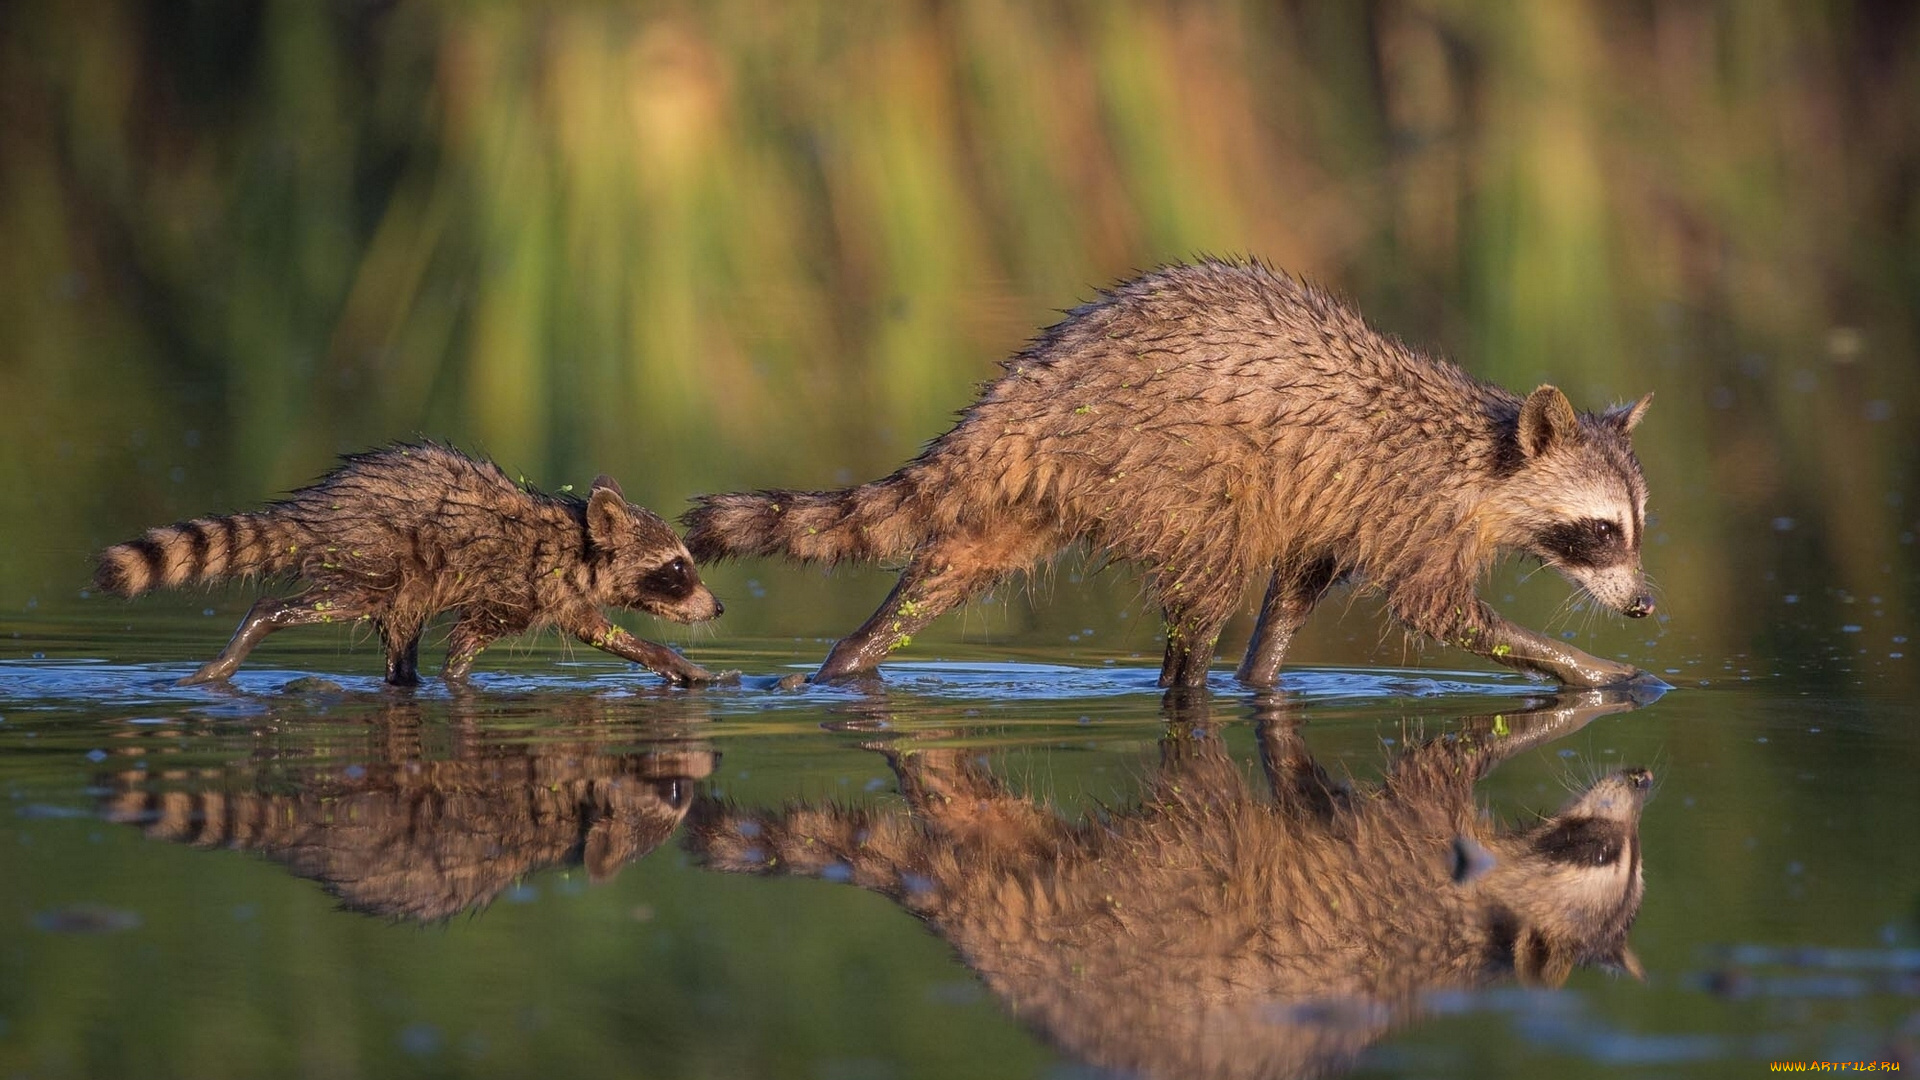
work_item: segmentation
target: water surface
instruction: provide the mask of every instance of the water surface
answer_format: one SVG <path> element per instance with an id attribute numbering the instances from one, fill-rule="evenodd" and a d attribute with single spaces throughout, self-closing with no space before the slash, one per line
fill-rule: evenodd
<path id="1" fill-rule="evenodd" d="M 1300 666 L 1275 699 L 1236 690 L 1223 669 L 1200 702 L 1163 702 L 1150 667 L 1131 653 L 1046 664 L 977 643 L 890 667 L 881 687 L 777 691 L 773 679 L 813 658 L 794 641 L 716 642 L 695 649 L 704 663 L 747 669 L 743 685 L 682 692 L 602 655 L 535 644 L 504 652 L 465 689 L 384 687 L 373 648 L 335 641 L 279 642 L 227 687 L 176 687 L 194 663 L 165 642 L 88 651 L 66 643 L 102 633 L 84 609 L 64 636 L 54 617 L 14 621 L 49 647 L 0 659 L 0 846 L 8 872 L 0 880 L 0 1061 L 12 1075 L 553 1075 L 1060 1076 L 1091 1069 L 1084 1045 L 1023 1017 L 912 911 L 840 873 L 722 874 L 690 840 L 687 817 L 710 805 L 766 815 L 810 806 L 907 813 L 888 752 L 956 753 L 1044 812 L 1076 822 L 1137 807 L 1182 739 L 1213 746 L 1249 781 L 1260 773 L 1260 733 L 1278 706 L 1320 766 L 1367 788 L 1404 748 L 1477 731 L 1518 735 L 1527 717 L 1567 702 L 1504 672 Z M 1600 1076 L 1626 1065 L 1688 1075 L 1747 1075 L 1773 1058 L 1885 1059 L 1911 1046 L 1920 1005 L 1919 865 L 1911 765 L 1920 755 L 1912 711 L 1871 664 L 1843 691 L 1808 673 L 1757 669 L 1688 680 L 1641 707 L 1617 701 L 1562 736 L 1518 752 L 1476 789 L 1496 817 L 1525 825 L 1614 768 L 1649 765 L 1658 785 L 1642 821 L 1647 899 L 1631 936 L 1646 982 L 1584 969 L 1557 990 L 1434 991 L 1357 1056 L 1360 1073 L 1476 1076 L 1508 1068 Z"/>

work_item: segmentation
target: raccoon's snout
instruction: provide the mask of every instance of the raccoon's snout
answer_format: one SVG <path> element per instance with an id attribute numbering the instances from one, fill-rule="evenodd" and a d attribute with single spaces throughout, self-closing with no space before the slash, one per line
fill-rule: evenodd
<path id="1" fill-rule="evenodd" d="M 1636 790 L 1645 791 L 1651 788 L 1654 778 L 1651 770 L 1644 767 L 1632 767 L 1622 771 L 1623 778 Z"/>
<path id="2" fill-rule="evenodd" d="M 719 617 L 724 611 L 723 602 L 702 584 L 695 584 L 686 596 L 667 598 L 643 593 L 630 603 L 653 615 L 676 622 L 687 624 L 704 622 Z"/>
<path id="3" fill-rule="evenodd" d="M 1653 614 L 1656 608 L 1655 602 L 1651 595 L 1643 593 L 1634 597 L 1622 611 L 1626 616 L 1634 618 L 1642 618 Z"/>
<path id="4" fill-rule="evenodd" d="M 724 606 L 718 597 L 704 586 L 696 586 L 694 594 L 683 601 L 679 615 L 680 622 L 703 622 L 720 616 L 724 610 Z"/>

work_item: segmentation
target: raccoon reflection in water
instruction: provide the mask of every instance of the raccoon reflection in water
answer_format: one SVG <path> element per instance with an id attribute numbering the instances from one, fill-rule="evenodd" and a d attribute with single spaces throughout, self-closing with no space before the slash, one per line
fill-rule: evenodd
<path id="1" fill-rule="evenodd" d="M 592 882 L 601 883 L 672 838 L 687 811 L 696 784 L 711 773 L 720 755 L 678 725 L 707 720 L 704 706 L 663 696 L 645 710 L 644 750 L 633 751 L 634 726 L 608 722 L 608 704 L 590 694 L 543 699 L 541 738 L 527 741 L 520 729 L 490 730 L 478 695 L 457 689 L 450 702 L 388 704 L 368 717 L 366 745 L 349 756 L 350 768 L 301 744 L 266 746 L 243 764 L 186 776 L 137 768 L 101 776 L 103 818 L 139 827 L 149 838 L 254 852 L 286 866 L 296 876 L 316 881 L 346 909 L 386 918 L 433 922 L 482 907 L 526 877 L 548 867 L 584 865 Z M 358 698 L 334 703 L 350 714 Z"/>
<path id="2" fill-rule="evenodd" d="M 1473 786 L 1502 759 L 1582 727 L 1594 717 L 1635 707 L 1623 695 L 1588 690 L 1522 713 L 1470 720 L 1458 734 L 1428 742 L 1398 756 L 1378 787 L 1337 783 L 1314 761 L 1282 705 L 1258 721 L 1268 800 L 1257 796 L 1201 715 L 1170 725 L 1160 767 L 1137 807 L 1079 823 L 1008 791 L 967 749 L 917 749 L 910 739 L 872 745 L 888 756 L 908 805 L 903 809 L 820 804 L 765 812 L 698 797 L 687 818 L 688 844 L 710 867 L 733 872 L 822 876 L 885 893 L 927 923 L 1017 1016 L 1075 1057 L 1128 1075 L 1246 1077 L 1319 1075 L 1349 1066 L 1366 1046 L 1416 1016 L 1427 992 L 1486 987 L 1508 979 L 1554 987 L 1581 964 L 1640 974 L 1626 939 L 1643 897 L 1638 821 L 1653 778 L 1639 767 L 1608 774 L 1536 827 L 1506 830 L 1483 819 Z"/>

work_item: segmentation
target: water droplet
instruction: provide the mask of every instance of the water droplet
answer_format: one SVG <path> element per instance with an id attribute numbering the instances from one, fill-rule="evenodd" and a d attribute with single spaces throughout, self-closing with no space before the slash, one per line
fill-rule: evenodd
<path id="1" fill-rule="evenodd" d="M 41 930 L 54 933 L 101 934 L 133 930 L 142 924 L 141 916 L 135 912 L 94 903 L 80 903 L 39 913 L 34 918 L 35 925 Z"/>
<path id="2" fill-rule="evenodd" d="M 416 1022 L 401 1029 L 397 1036 L 397 1042 L 403 1051 L 414 1056 L 431 1056 L 439 1051 L 442 1039 L 439 1029 L 434 1025 L 422 1022 Z"/>

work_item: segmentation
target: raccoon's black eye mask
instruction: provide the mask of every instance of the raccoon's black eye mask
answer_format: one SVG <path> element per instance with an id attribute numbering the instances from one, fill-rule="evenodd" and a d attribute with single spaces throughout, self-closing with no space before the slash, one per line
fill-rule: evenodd
<path id="1" fill-rule="evenodd" d="M 677 557 L 651 572 L 642 580 L 642 586 L 647 592 L 680 599 L 693 591 L 695 579 L 691 568 L 685 559 Z"/>
<path id="2" fill-rule="evenodd" d="M 1543 529 L 1538 536 L 1539 547 L 1563 565 L 1582 567 L 1599 567 L 1620 561 L 1626 554 L 1624 537 L 1620 528 L 1611 521 L 1590 518 L 1556 524 Z"/>

